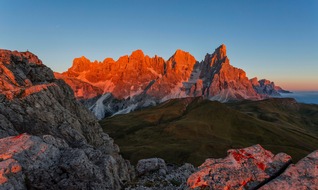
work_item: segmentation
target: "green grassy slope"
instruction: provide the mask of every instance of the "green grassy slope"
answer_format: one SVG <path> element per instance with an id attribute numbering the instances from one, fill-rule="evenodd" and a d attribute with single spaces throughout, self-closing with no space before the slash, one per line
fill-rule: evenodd
<path id="1" fill-rule="evenodd" d="M 115 139 L 115 142 L 120 146 L 123 156 L 131 161 L 135 164 L 139 159 L 150 157 L 160 157 L 171 163 L 175 163 L 179 164 L 187 162 L 197 165 L 201 164 L 207 158 L 218 158 L 226 156 L 227 149 L 246 147 L 255 144 L 260 144 L 265 148 L 275 153 L 282 152 L 290 154 L 296 161 L 315 149 L 318 149 L 318 106 L 312 105 L 299 104 L 295 103 L 293 99 L 270 99 L 256 102 L 248 101 L 224 104 L 217 102 L 205 100 L 201 98 L 186 98 L 180 99 L 170 100 L 155 107 L 149 108 L 124 115 L 119 115 L 105 119 L 100 122 L 105 132 Z"/>

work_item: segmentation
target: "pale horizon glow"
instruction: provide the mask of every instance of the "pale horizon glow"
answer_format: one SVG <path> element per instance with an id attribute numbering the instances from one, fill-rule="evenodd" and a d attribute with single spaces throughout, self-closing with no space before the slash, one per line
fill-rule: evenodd
<path id="1" fill-rule="evenodd" d="M 185 1 L 177 0 L 173 1 L 163 0 L 159 1 L 145 0 L 132 1 L 127 0 L 117 1 L 113 0 L 107 1 L 96 0 L 92 2 L 79 0 L 78 1 L 2 0 L 0 4 L 0 48 L 5 49 L 23 51 L 28 50 L 35 54 L 48 66 L 53 70 L 59 72 L 65 71 L 71 66 L 74 58 L 84 56 L 91 60 L 103 61 L 106 57 L 110 57 L 116 60 L 121 56 L 130 55 L 132 51 L 139 49 L 143 50 L 144 54 L 151 56 L 157 55 L 167 60 L 178 48 L 190 53 L 199 61 L 203 60 L 206 53 L 211 53 L 220 45 L 224 43 L 227 47 L 227 53 L 232 65 L 244 70 L 249 78 L 267 79 L 284 88 L 292 91 L 299 90 L 318 91 L 318 1 L 310 0 L 301 2 L 296 0 L 240 1 L 228 0 L 222 1 Z"/>

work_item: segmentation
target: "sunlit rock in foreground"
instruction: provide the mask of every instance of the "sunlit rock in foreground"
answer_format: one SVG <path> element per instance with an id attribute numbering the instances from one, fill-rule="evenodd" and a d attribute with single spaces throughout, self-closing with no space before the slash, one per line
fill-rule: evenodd
<path id="1" fill-rule="evenodd" d="M 264 149 L 259 145 L 255 145 L 242 149 L 234 149 L 228 150 L 228 156 L 223 159 L 208 159 L 200 166 L 198 171 L 194 173 L 188 178 L 187 183 L 191 188 L 201 187 L 208 187 L 211 189 L 237 189 L 242 188 L 251 189 L 259 187 L 265 183 L 270 179 L 277 176 L 281 171 L 289 165 L 291 161 L 291 157 L 283 152 L 276 155 L 272 154 L 271 152 Z"/>
<path id="2" fill-rule="evenodd" d="M 318 150 L 317 150 L 304 158 L 294 165 L 294 164 L 290 165 L 282 174 L 262 187 L 261 189 L 264 190 L 273 189 L 271 190 L 278 189 L 298 190 L 303 189 L 318 189 Z"/>

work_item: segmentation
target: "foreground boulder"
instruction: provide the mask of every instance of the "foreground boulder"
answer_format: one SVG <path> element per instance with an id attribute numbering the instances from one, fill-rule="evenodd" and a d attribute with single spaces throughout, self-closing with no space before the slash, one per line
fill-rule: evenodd
<path id="1" fill-rule="evenodd" d="M 78 149 L 71 148 L 63 139 L 59 139 L 49 135 L 46 135 L 41 138 L 36 136 L 32 136 L 25 134 L 0 139 L 0 187 L 7 189 L 80 189 L 112 189 L 121 184 L 116 184 L 121 177 L 122 169 L 111 156 L 105 156 L 99 151 L 92 148 Z"/>
<path id="2" fill-rule="evenodd" d="M 142 175 L 153 171 L 159 170 L 163 173 L 165 173 L 167 171 L 167 167 L 165 161 L 163 159 L 159 158 L 148 158 L 150 159 L 145 159 L 139 160 L 136 167 L 136 171 L 138 175 Z"/>
<path id="3" fill-rule="evenodd" d="M 304 158 L 294 165 L 294 164 L 291 165 L 279 176 L 265 185 L 260 189 L 265 190 L 272 189 L 270 190 L 279 189 L 297 190 L 304 189 L 318 189 L 318 151 L 315 151 Z"/>
<path id="4" fill-rule="evenodd" d="M 148 165 L 149 167 L 148 171 L 142 175 L 137 176 L 135 180 L 127 184 L 124 190 L 179 190 L 188 189 L 186 182 L 188 178 L 195 170 L 194 166 L 188 163 L 186 163 L 179 167 L 175 165 L 170 164 L 164 165 L 166 164 L 160 166 L 164 166 L 165 170 L 163 168 L 157 167 L 159 165 L 152 166 Z M 151 160 L 153 161 L 159 158 L 145 159 L 149 161 Z M 138 173 L 138 168 L 136 172 Z M 151 168 L 151 172 L 149 170 Z"/>
<path id="5" fill-rule="evenodd" d="M 76 100 L 71 89 L 63 80 L 59 80 L 54 77 L 52 70 L 47 67 L 33 54 L 29 52 L 23 52 L 0 50 L 0 136 L 1 140 L 0 189 L 88 189 L 92 187 L 96 189 L 120 189 L 126 181 L 130 181 L 134 174 L 130 164 L 119 155 L 119 148 L 108 135 L 104 133 L 93 114 Z M 28 133 L 17 138 L 12 137 L 23 133 Z"/>
<path id="6" fill-rule="evenodd" d="M 272 178 L 276 177 L 279 173 L 291 163 L 291 157 L 283 152 L 276 155 L 272 154 L 271 152 L 264 149 L 259 145 L 255 145 L 242 149 L 233 149 L 228 151 L 228 156 L 223 159 L 208 159 L 200 166 L 198 171 L 194 173 L 188 178 L 187 183 L 191 188 L 198 188 L 208 187 L 211 189 L 237 189 L 241 188 L 250 189 L 258 188 Z"/>

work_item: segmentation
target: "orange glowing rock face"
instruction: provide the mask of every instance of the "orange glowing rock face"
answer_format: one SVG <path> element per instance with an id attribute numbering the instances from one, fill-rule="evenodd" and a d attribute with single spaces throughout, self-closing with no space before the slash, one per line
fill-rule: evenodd
<path id="1" fill-rule="evenodd" d="M 86 82 L 84 82 L 78 79 L 70 77 L 67 77 L 61 74 L 55 72 L 54 74 L 55 78 L 60 79 L 61 79 L 67 83 L 72 89 L 74 92 L 74 94 L 77 99 L 89 99 L 103 94 L 103 91 L 99 88 L 92 85 Z"/>
<path id="2" fill-rule="evenodd" d="M 6 175 L 9 175 L 13 173 L 17 173 L 21 171 L 22 170 L 21 166 L 16 160 L 12 159 L 6 159 L 8 160 L 1 161 L 0 164 L 0 184 L 2 184 L 8 181 L 8 177 L 7 179 Z"/>
<path id="3" fill-rule="evenodd" d="M 29 136 L 25 134 L 21 134 L 17 136 L 0 139 L 0 184 L 7 182 L 7 175 L 10 175 L 10 173 L 17 173 L 21 171 L 22 170 L 21 166 L 13 157 L 13 155 L 17 154 L 31 147 L 32 143 L 29 140 Z"/>
<path id="4" fill-rule="evenodd" d="M 0 93 L 4 95 L 8 100 L 12 100 L 14 98 L 24 98 L 30 95 L 30 94 L 37 93 L 48 88 L 53 84 L 48 81 L 54 80 L 53 72 L 48 68 L 43 66 L 42 62 L 33 54 L 29 52 L 21 52 L 4 50 L 0 50 Z"/>
<path id="5" fill-rule="evenodd" d="M 31 147 L 32 145 L 31 141 L 29 141 L 29 136 L 25 134 L 20 134 L 20 135 L 8 138 L 4 141 L 5 140 L 0 139 L 1 146 L 0 155 L 0 159 L 6 160 L 7 159 L 12 158 L 13 155 L 18 153 L 22 151 Z"/>
<path id="6" fill-rule="evenodd" d="M 263 98 L 253 90 L 252 84 L 247 77 L 245 72 L 241 69 L 231 66 L 228 58 L 226 54 L 226 45 L 221 45 L 211 54 L 207 54 L 204 60 L 199 62 L 189 53 L 178 49 L 167 61 L 158 56 L 150 57 L 146 55 L 140 50 L 133 51 L 130 56 L 126 55 L 121 57 L 116 61 L 110 58 L 106 58 L 103 62 L 91 61 L 84 57 L 74 59 L 72 67 L 62 74 L 55 74 L 56 77 L 62 79 L 71 86 L 75 93 L 75 96 L 79 99 L 89 99 L 96 95 L 100 95 L 110 93 L 117 99 L 126 99 L 131 98 L 137 95 L 145 95 L 158 103 L 173 98 L 178 98 L 202 96 L 208 99 L 224 102 L 232 100 L 250 99 L 257 100 Z"/>
<path id="7" fill-rule="evenodd" d="M 31 138 L 33 137 L 24 133 L 19 135 L 0 139 L 0 184 L 6 183 L 8 180 L 8 176 L 13 174 L 11 173 L 17 173 L 21 172 L 22 168 L 19 162 L 18 163 L 19 154 L 23 154 L 24 151 L 27 151 L 32 150 L 34 154 L 27 155 L 30 160 L 35 160 L 39 157 L 43 156 L 48 149 L 48 145 L 44 143 L 40 144 L 36 144 L 38 143 Z"/>
<path id="8" fill-rule="evenodd" d="M 278 173 L 280 169 L 284 167 L 291 162 L 291 157 L 283 153 L 277 154 L 279 155 L 274 155 L 270 152 L 264 149 L 259 145 L 255 145 L 250 147 L 242 149 L 233 149 L 228 151 L 228 156 L 223 159 L 208 159 L 200 166 L 198 171 L 194 173 L 188 178 L 187 183 L 191 188 L 204 187 L 208 187 L 212 189 L 241 189 L 245 188 L 250 189 L 256 188 L 260 184 Z"/>
<path id="9" fill-rule="evenodd" d="M 166 62 L 163 58 L 156 56 L 151 58 L 143 53 L 141 50 L 136 50 L 129 56 L 122 56 L 116 61 L 110 58 L 106 58 L 103 62 L 91 62 L 84 57 L 74 59 L 73 66 L 61 75 L 55 74 L 56 77 L 64 80 L 75 90 L 81 88 L 79 83 L 77 87 L 71 80 L 75 78 L 96 87 L 96 91 L 101 91 L 104 93 L 110 92 L 117 98 L 125 98 L 133 94 L 141 93 L 153 80 L 157 82 L 149 89 L 148 93 L 153 96 L 162 98 L 164 96 L 170 93 L 175 86 L 183 81 L 185 81 L 189 78 L 196 60 L 193 56 L 186 52 L 179 50 Z M 89 98 L 93 97 L 87 92 L 83 92 L 83 94 L 75 93 L 76 97 Z M 100 94 L 99 92 L 95 94 Z"/>

